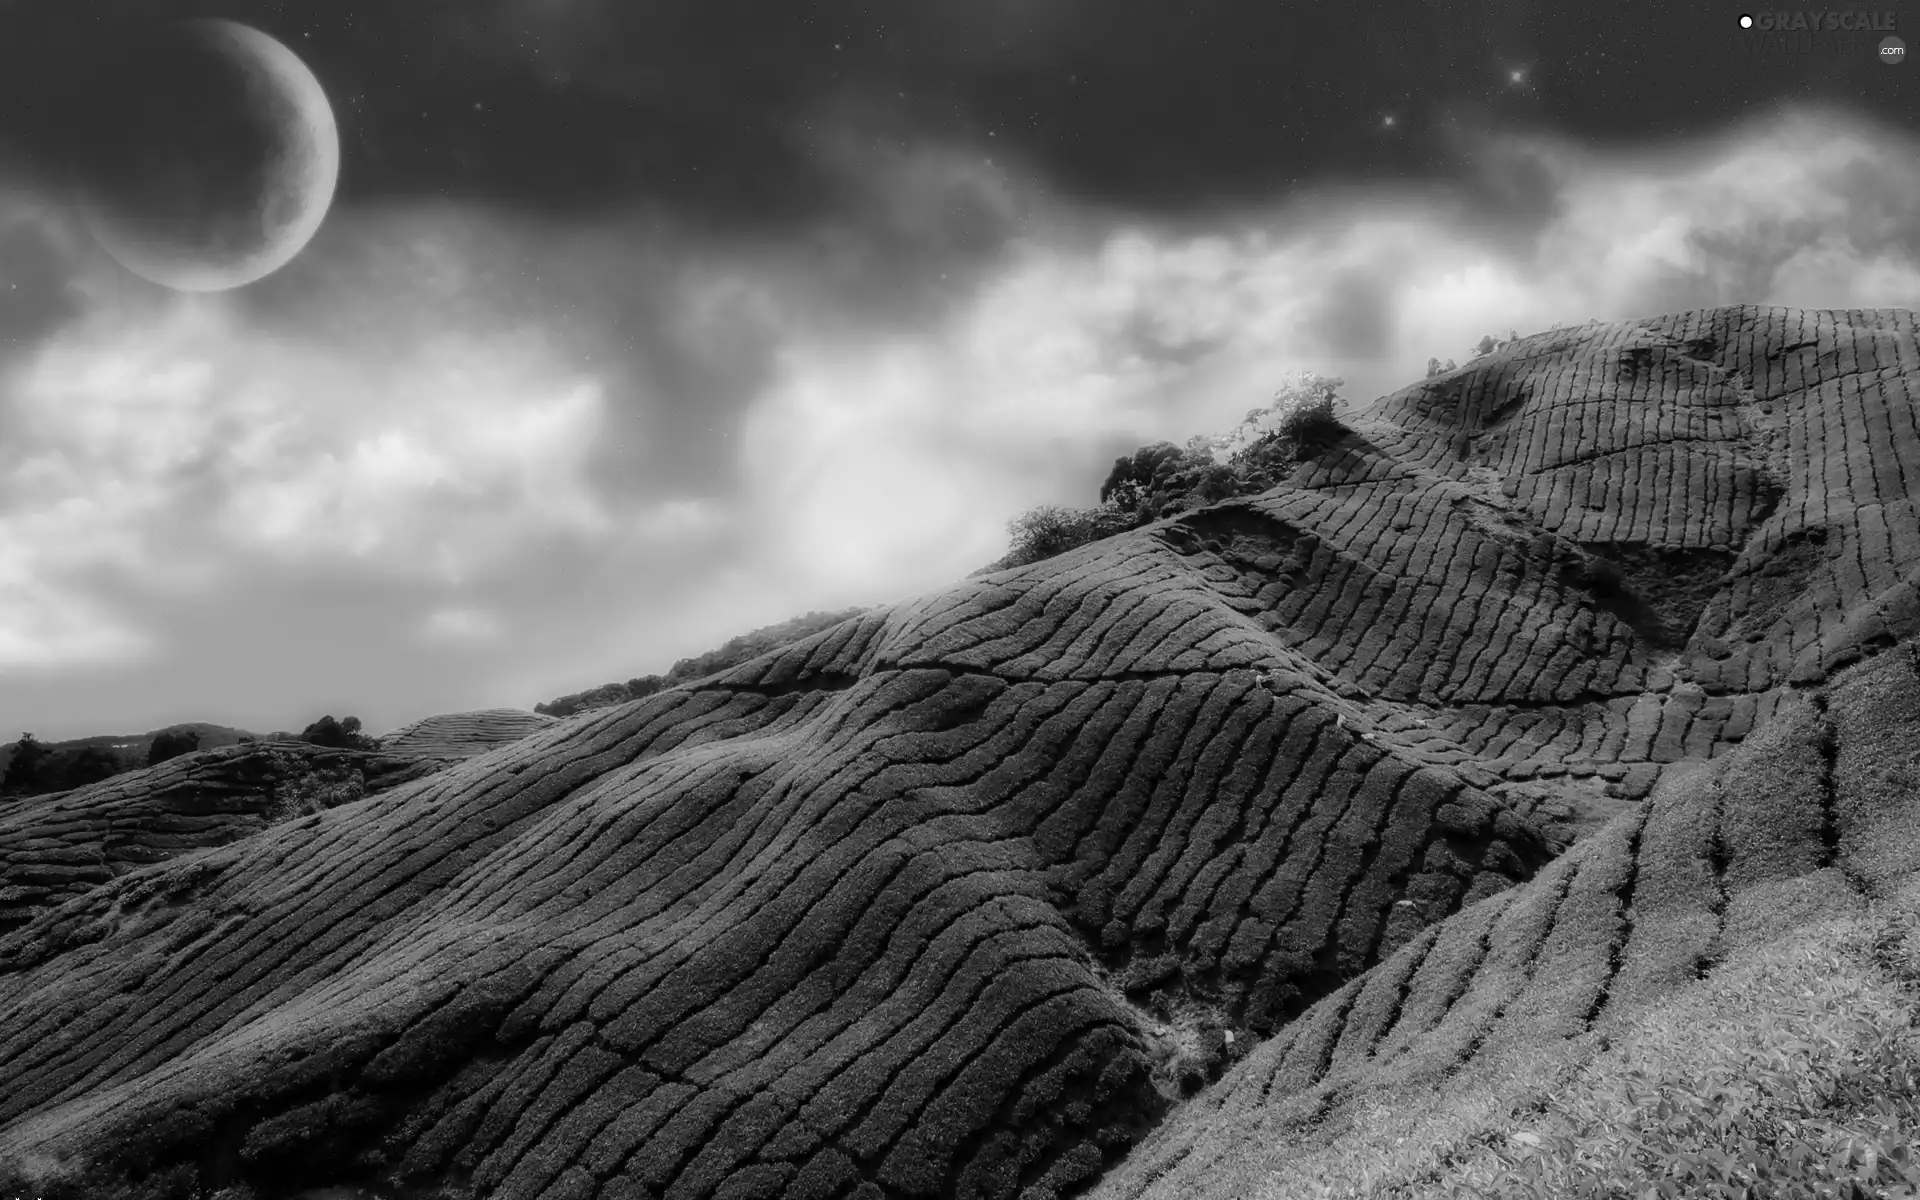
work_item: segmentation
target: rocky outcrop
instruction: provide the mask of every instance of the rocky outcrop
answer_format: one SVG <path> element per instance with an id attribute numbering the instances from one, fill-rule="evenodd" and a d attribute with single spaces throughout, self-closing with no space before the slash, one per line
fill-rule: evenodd
<path id="1" fill-rule="evenodd" d="M 1514 1029 L 1558 1037 L 1713 960 L 1767 887 L 1818 889 L 1898 869 L 1906 810 L 1882 780 L 1760 809 L 1768 767 L 1834 722 L 1839 780 L 1850 726 L 1809 698 L 1850 665 L 1893 690 L 1869 702 L 1835 684 L 1833 707 L 1906 704 L 1892 647 L 1918 629 L 1914 502 L 1920 455 L 1908 386 L 1920 369 L 1911 314 L 1728 309 L 1540 335 L 1374 403 L 1285 485 L 851 619 L 718 674 L 559 723 L 373 797 L 122 876 L 63 901 L 0 940 L 0 1154 L 148 1169 L 185 1162 L 210 1185 L 245 1180 L 270 1197 L 325 1183 L 381 1183 L 505 1198 L 1023 1196 L 1175 1186 L 1193 1114 L 1305 1098 L 1344 1071 L 1444 1070 Z"/>

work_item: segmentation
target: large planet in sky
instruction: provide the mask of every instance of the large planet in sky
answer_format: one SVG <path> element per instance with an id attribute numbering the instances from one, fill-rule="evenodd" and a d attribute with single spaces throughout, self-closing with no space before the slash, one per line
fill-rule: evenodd
<path id="1" fill-rule="evenodd" d="M 101 70 L 75 154 L 80 210 L 95 240 L 124 267 L 154 282 L 182 291 L 204 292 L 235 288 L 258 280 L 289 263 L 319 230 L 331 203 L 339 171 L 340 143 L 332 107 L 316 76 L 287 46 L 256 29 L 227 19 L 193 19 L 154 26 L 101 47 Z"/>

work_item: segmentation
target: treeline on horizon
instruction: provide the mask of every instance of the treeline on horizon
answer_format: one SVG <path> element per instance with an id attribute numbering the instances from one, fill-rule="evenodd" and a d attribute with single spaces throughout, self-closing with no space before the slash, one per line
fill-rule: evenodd
<path id="1" fill-rule="evenodd" d="M 297 741 L 320 747 L 365 750 L 378 749 L 378 741 L 361 733 L 361 721 L 352 715 L 338 721 L 329 714 L 306 727 L 299 735 L 280 730 L 261 738 L 246 733 L 205 746 L 206 733 L 192 726 L 176 726 L 116 745 L 97 738 L 51 743 L 41 742 L 29 731 L 8 748 L 4 775 L 0 777 L 0 798 L 46 795 L 87 786 L 130 771 L 142 769 L 213 745 L 267 741 Z"/>

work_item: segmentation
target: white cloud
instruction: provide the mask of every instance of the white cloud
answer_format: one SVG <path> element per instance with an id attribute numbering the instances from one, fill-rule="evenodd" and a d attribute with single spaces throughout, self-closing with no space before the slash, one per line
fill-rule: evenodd
<path id="1" fill-rule="evenodd" d="M 120 612 L 81 591 L 59 587 L 12 568 L 0 574 L 0 675 L 127 663 L 147 657 L 156 649 L 152 639 Z"/>
<path id="2" fill-rule="evenodd" d="M 644 505 L 623 519 L 632 542 L 654 550 L 661 545 L 683 544 L 699 539 L 710 538 L 731 528 L 733 517 L 714 501 L 681 497 Z"/>
<path id="3" fill-rule="evenodd" d="M 1584 149 L 1545 137 L 1488 137 L 1486 159 L 1513 178 L 1490 180 L 1495 196 L 1531 189 L 1541 228 L 1527 241 L 1488 236 L 1442 190 L 1378 191 L 1237 214 L 1203 230 L 1129 222 L 1086 237 L 1016 242 L 997 272 L 937 323 L 914 334 L 858 338 L 791 325 L 777 380 L 751 409 L 742 446 L 770 554 L 801 592 L 857 583 L 901 592 L 938 585 L 999 555 L 1008 518 L 1038 502 L 1092 503 L 1085 482 L 1062 477 L 1092 439 L 1132 435 L 1143 441 L 1225 430 L 1299 369 L 1346 377 L 1348 402 L 1362 402 L 1420 379 L 1429 356 L 1464 360 L 1481 335 L 1739 302 L 1819 307 L 1920 306 L 1920 156 L 1904 138 L 1866 130 L 1841 114 L 1808 111 L 1755 123 L 1712 142 L 1646 155 Z M 1335 305 L 1355 280 L 1380 282 L 1378 312 Z M 1329 324 L 1343 319 L 1379 330 L 1370 342 Z M 915 174 L 899 189 L 898 204 L 922 202 Z M 1053 228 L 1071 228 L 1071 214 L 1043 214 Z"/>
<path id="4" fill-rule="evenodd" d="M 443 608 L 429 614 L 421 628 L 422 637 L 431 644 L 460 647 L 489 645 L 498 642 L 506 632 L 505 623 L 494 613 L 472 608 Z"/>
<path id="5" fill-rule="evenodd" d="M 15 437 L 0 465 L 0 527 L 39 584 L 0 588 L 14 641 L 55 620 L 86 625 L 75 573 L 105 567 L 146 586 L 209 586 L 256 554 L 296 565 L 347 563 L 376 574 L 457 581 L 512 561 L 531 544 L 557 536 L 602 537 L 611 525 L 584 478 L 606 403 L 598 380 L 548 363 L 533 340 L 494 335 L 427 340 L 402 360 L 368 364 L 346 351 L 250 328 L 223 297 L 190 296 L 132 311 L 105 305 L 53 337 L 11 373 L 3 388 Z M 87 645 L 89 655 L 133 644 L 101 627 L 100 637 L 34 635 L 37 645 Z"/>
<path id="6" fill-rule="evenodd" d="M 90 308 L 0 383 L 0 547 L 0 661 L 53 663 L 143 652 L 138 612 L 114 608 L 92 581 L 102 570 L 210 597 L 217 582 L 263 563 L 329 566 L 342 574 L 463 587 L 460 601 L 421 617 L 417 592 L 384 619 L 432 644 L 497 647 L 503 677 L 533 670 L 510 655 L 599 662 L 597 646 L 661 644 L 665 658 L 809 608 L 878 602 L 943 585 L 1004 552 L 1006 520 L 1038 503 L 1091 504 L 1103 447 L 1226 430 L 1298 370 L 1343 376 L 1352 402 L 1419 380 L 1429 356 L 1462 360 L 1481 335 L 1731 303 L 1920 307 L 1920 158 L 1911 142 L 1844 115 L 1806 110 L 1649 154 L 1590 150 L 1549 136 L 1483 136 L 1481 199 L 1520 213 L 1489 218 L 1464 188 L 1347 188 L 1177 223 L 1119 217 L 1066 203 L 970 146 L 855 164 L 891 207 L 879 219 L 896 237 L 939 244 L 932 271 L 952 265 L 947 212 L 971 230 L 1023 231 L 987 263 L 971 262 L 931 316 L 904 305 L 882 330 L 836 299 L 869 263 L 855 238 L 811 270 L 805 248 L 696 246 L 611 223 L 606 229 L 513 227 L 481 210 L 362 215 L 317 262 L 312 330 L 298 335 L 254 325 L 220 297 L 148 300 L 92 282 Z M 666 404 L 628 421 L 629 384 L 571 357 L 503 305 L 542 311 L 525 281 L 577 272 L 617 282 L 629 317 L 745 388 L 736 473 L 700 494 L 600 496 L 588 467 L 640 425 L 674 429 Z M 539 627 L 532 576 L 561 540 L 597 556 L 568 598 L 629 631 Z M 638 660 L 608 675 L 657 669 Z"/>

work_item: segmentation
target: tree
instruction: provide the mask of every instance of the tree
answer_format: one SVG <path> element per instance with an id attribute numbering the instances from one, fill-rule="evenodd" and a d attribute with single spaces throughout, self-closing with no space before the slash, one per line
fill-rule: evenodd
<path id="1" fill-rule="evenodd" d="M 331 715 L 326 715 L 306 728 L 299 736 L 299 740 L 313 745 L 330 748 L 368 750 L 377 748 L 378 741 L 360 734 L 361 721 L 353 715 L 337 722 Z"/>
<path id="2" fill-rule="evenodd" d="M 61 791 L 87 786 L 131 769 L 132 765 L 108 749 L 98 746 L 89 745 L 81 748 L 73 760 L 65 765 L 56 789 Z"/>
<path id="3" fill-rule="evenodd" d="M 1164 441 L 1138 448 L 1132 456 L 1117 458 L 1100 492 L 1101 504 L 1130 517 L 1137 525 L 1153 521 L 1188 507 L 1196 507 L 1238 494 L 1239 488 L 1232 469 L 1214 458 L 1214 439 L 1199 437 L 1183 448 Z"/>
<path id="4" fill-rule="evenodd" d="M 1347 431 L 1337 418 L 1335 401 L 1343 379 L 1303 372 L 1297 381 L 1278 388 L 1267 407 L 1250 411 L 1236 429 L 1220 440 L 1227 450 L 1227 463 L 1238 485 L 1237 494 L 1254 494 L 1274 487 L 1297 462 L 1307 459 Z"/>
<path id="5" fill-rule="evenodd" d="M 42 769 L 51 751 L 28 731 L 20 736 L 0 787 L 6 790 L 30 791 L 39 783 Z"/>
<path id="6" fill-rule="evenodd" d="M 1426 377 L 1431 378 L 1457 369 L 1456 363 L 1450 358 L 1443 365 L 1438 358 L 1430 358 L 1427 366 Z"/>
<path id="7" fill-rule="evenodd" d="M 1297 379 L 1276 389 L 1267 406 L 1250 410 L 1236 427 L 1222 436 L 1197 435 L 1182 448 L 1165 441 L 1141 447 L 1132 456 L 1118 458 L 1099 492 L 1102 503 L 1131 515 L 1141 524 L 1240 495 L 1257 494 L 1275 486 L 1293 465 L 1319 451 L 1346 430 L 1336 416 L 1336 396 L 1345 380 L 1304 371 Z"/>
<path id="8" fill-rule="evenodd" d="M 147 757 L 147 765 L 151 766 L 196 751 L 199 747 L 201 735 L 197 730 L 183 729 L 164 731 L 157 735 L 150 745 Z"/>
<path id="9" fill-rule="evenodd" d="M 1010 552 L 995 568 L 1003 569 L 1037 562 L 1132 528 L 1135 523 L 1130 514 L 1112 506 L 1088 509 L 1073 509 L 1043 504 L 1009 521 Z"/>

